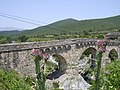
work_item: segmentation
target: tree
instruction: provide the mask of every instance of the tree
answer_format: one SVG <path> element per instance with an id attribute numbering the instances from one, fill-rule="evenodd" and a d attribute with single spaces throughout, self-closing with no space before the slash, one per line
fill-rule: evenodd
<path id="1" fill-rule="evenodd" d="M 86 35 L 90 34 L 86 31 L 84 31 L 82 32 Z"/>
<path id="2" fill-rule="evenodd" d="M 12 43 L 10 42 L 12 41 L 10 37 L 0 36 L 0 44 Z"/>
<path id="3" fill-rule="evenodd" d="M 16 39 L 21 42 L 26 42 L 28 38 L 28 36 L 27 38 L 24 34 L 23 36 L 20 36 Z"/>

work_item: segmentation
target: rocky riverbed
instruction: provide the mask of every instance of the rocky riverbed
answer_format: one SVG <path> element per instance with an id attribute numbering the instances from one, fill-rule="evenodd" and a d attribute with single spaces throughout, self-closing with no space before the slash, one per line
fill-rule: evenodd
<path id="1" fill-rule="evenodd" d="M 46 85 L 49 90 L 51 90 L 53 87 L 53 82 L 57 82 L 59 84 L 59 88 L 61 89 L 68 90 L 86 90 L 90 87 L 90 83 L 89 85 L 78 72 L 74 69 L 70 69 L 68 70 L 67 70 L 65 74 L 62 75 L 58 78 L 54 80 L 47 80 L 46 83 L 48 85 Z"/>

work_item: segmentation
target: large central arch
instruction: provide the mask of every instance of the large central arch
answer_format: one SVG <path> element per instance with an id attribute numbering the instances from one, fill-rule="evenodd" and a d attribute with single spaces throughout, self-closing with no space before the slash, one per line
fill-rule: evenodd
<path id="1" fill-rule="evenodd" d="M 86 49 L 85 50 L 82 54 L 83 54 L 87 55 L 92 54 L 92 57 L 95 58 L 95 54 L 97 50 L 93 47 L 90 47 Z"/>
<path id="2" fill-rule="evenodd" d="M 84 58 L 85 57 L 89 57 L 91 65 L 91 67 L 94 67 L 95 63 L 96 55 L 96 51 L 97 51 L 94 47 L 90 47 L 86 49 L 85 49 L 80 57 L 80 60 Z"/>
<path id="3" fill-rule="evenodd" d="M 50 79 L 56 79 L 60 77 L 60 76 L 64 74 L 67 68 L 67 63 L 65 59 L 64 60 L 64 56 L 63 58 L 60 54 L 52 54 L 51 56 L 53 60 L 54 58 L 54 60 L 50 62 L 56 63 L 57 68 L 55 68 L 55 70 L 48 75 L 47 78 Z"/>
<path id="4" fill-rule="evenodd" d="M 55 57 L 57 62 L 58 62 L 60 72 L 61 71 L 65 71 L 67 67 L 67 63 L 64 57 L 59 54 L 54 54 L 51 56 Z"/>
<path id="5" fill-rule="evenodd" d="M 96 67 L 96 60 L 95 62 L 96 58 L 96 54 L 97 50 L 93 47 L 88 47 L 88 48 L 84 50 L 80 58 L 80 62 L 81 62 L 82 59 L 84 63 L 83 65 L 84 65 L 82 70 L 84 71 L 80 72 L 80 73 L 86 82 L 90 83 L 91 79 L 91 77 L 95 74 L 91 73 L 94 71 L 94 67 Z M 78 63 L 80 64 L 82 63 Z"/>

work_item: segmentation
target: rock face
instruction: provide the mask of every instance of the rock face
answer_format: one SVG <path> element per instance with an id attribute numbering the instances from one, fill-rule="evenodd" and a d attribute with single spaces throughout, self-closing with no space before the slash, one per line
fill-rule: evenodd
<path id="1" fill-rule="evenodd" d="M 61 88 L 65 90 L 87 90 L 87 87 L 88 89 L 90 85 L 85 81 L 81 75 L 74 76 L 62 75 L 61 78 L 62 81 L 62 78 L 65 79 L 62 83 L 61 81 L 60 88 Z"/>
<path id="2" fill-rule="evenodd" d="M 88 90 L 88 89 L 90 86 L 91 85 L 87 83 L 80 74 L 78 74 L 76 70 L 75 70 L 69 69 L 71 70 L 66 70 L 68 71 L 57 79 L 53 80 L 46 80 L 48 81 L 47 84 L 48 84 L 47 87 L 49 84 L 49 90 L 51 86 L 52 89 L 52 82 L 59 82 L 59 87 L 60 89 L 69 90 Z"/>

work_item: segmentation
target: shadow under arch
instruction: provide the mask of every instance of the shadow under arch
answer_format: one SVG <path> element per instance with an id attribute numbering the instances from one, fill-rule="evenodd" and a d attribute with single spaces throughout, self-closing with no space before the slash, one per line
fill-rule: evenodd
<path id="1" fill-rule="evenodd" d="M 94 74 L 93 75 L 94 69 L 96 66 L 96 54 L 97 50 L 93 47 L 88 47 L 90 48 L 85 49 L 82 54 L 80 58 L 80 63 L 78 63 L 83 65 L 79 65 L 83 68 L 81 69 L 84 70 L 82 73 L 80 72 L 81 75 L 87 83 L 91 84 L 91 78 Z"/>
<path id="2" fill-rule="evenodd" d="M 53 73 L 48 74 L 47 79 L 52 79 L 50 80 L 55 79 L 56 79 L 60 77 L 60 76 L 64 74 L 67 68 L 67 63 L 64 57 L 58 54 L 53 54 L 52 57 L 56 60 L 54 61 L 58 62 L 57 69 L 56 67 L 55 71 L 51 72 Z"/>
<path id="3" fill-rule="evenodd" d="M 112 49 L 109 53 L 108 57 L 112 60 L 110 61 L 113 61 L 117 59 L 118 59 L 118 54 L 116 50 L 114 49 Z"/>

